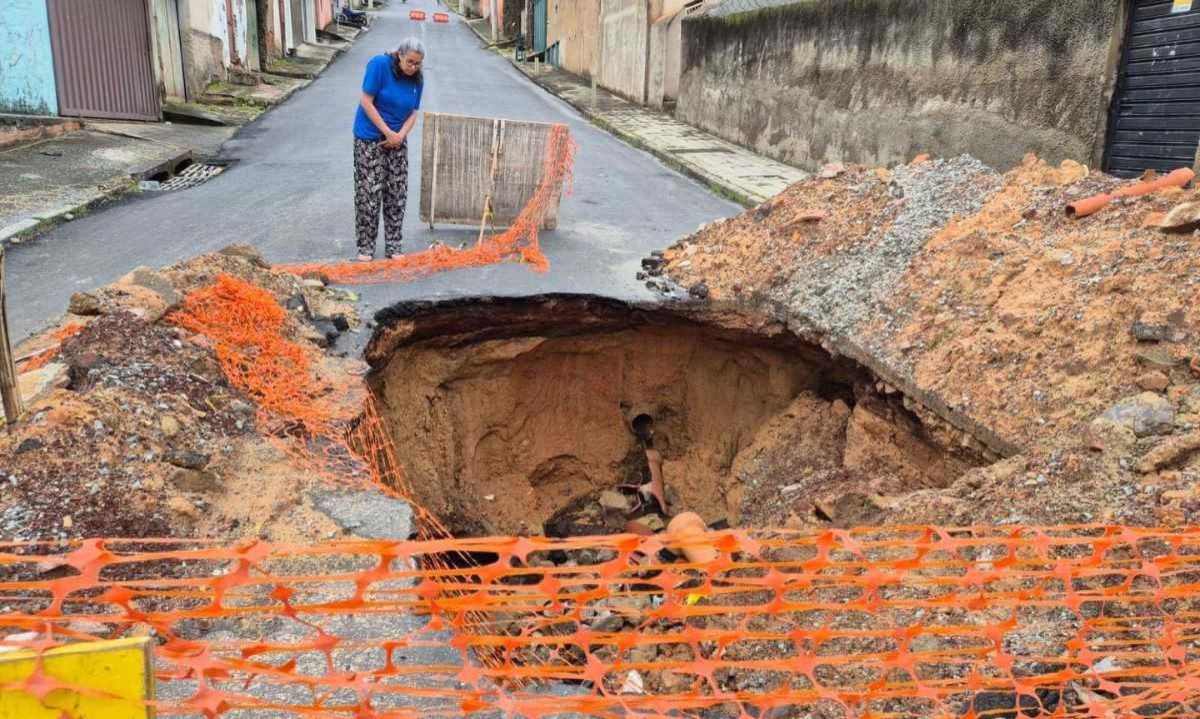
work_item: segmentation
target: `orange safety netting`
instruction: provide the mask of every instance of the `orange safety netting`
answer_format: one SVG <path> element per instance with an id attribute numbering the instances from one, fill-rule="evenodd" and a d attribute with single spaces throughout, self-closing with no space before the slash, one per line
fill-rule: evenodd
<path id="1" fill-rule="evenodd" d="M 662 551 L 682 549 L 672 538 L 609 537 L 556 541 L 538 538 L 334 543 L 311 546 L 96 540 L 78 543 L 0 545 L 0 629 L 40 631 L 38 639 L 0 640 L 0 645 L 43 649 L 73 638 L 135 634 L 158 636 L 159 711 L 165 715 L 234 716 L 361 717 L 459 716 L 496 708 L 528 718 L 583 713 L 594 716 L 829 717 L 950 717 L 1021 716 L 1194 716 L 1200 713 L 1200 532 L 1091 527 L 994 529 L 916 527 L 802 534 L 723 532 L 692 540 L 718 548 L 718 559 L 703 566 L 660 559 Z M 424 558 L 471 553 L 477 567 L 424 569 Z M 43 693 L 60 685 L 43 675 L 22 685 Z M 485 649 L 499 660 L 481 665 L 470 657 Z M 524 687 L 505 687 L 513 676 L 535 681 Z"/>
<path id="2" fill-rule="evenodd" d="M 1200 531 L 1090 527 L 1036 528 L 883 528 L 819 533 L 725 532 L 690 536 L 452 539 L 436 518 L 416 506 L 419 541 L 326 543 L 307 546 L 179 540 L 114 540 L 0 545 L 0 646 L 42 650 L 70 641 L 137 634 L 156 637 L 157 709 L 164 715 L 219 717 L 345 717 L 354 719 L 506 713 L 523 716 L 829 717 L 1200 716 Z M 259 426 L 315 470 L 334 476 L 360 468 L 368 479 L 401 497 L 413 497 L 387 431 L 368 397 L 359 413 L 338 402 L 311 349 L 289 339 L 291 319 L 264 289 L 222 276 L 214 285 L 191 293 L 169 320 L 209 337 L 230 380 L 260 405 Z M 26 678 L 0 686 L 41 696 L 68 687 L 37 667 Z M 717 552 L 714 561 L 688 563 L 698 548 Z"/>
<path id="3" fill-rule="evenodd" d="M 309 263 L 285 265 L 278 268 L 299 275 L 317 275 L 329 282 L 347 284 L 396 282 L 447 270 L 476 267 L 512 261 L 524 262 L 539 272 L 548 270 L 549 262 L 541 250 L 539 239 L 539 229 L 561 194 L 563 186 L 570 180 L 576 147 L 566 125 L 552 125 L 548 132 L 540 181 L 531 198 L 508 229 L 499 234 L 483 239 L 473 246 L 465 249 L 454 249 L 444 245 L 436 245 L 427 250 L 390 259 L 362 262 Z"/>

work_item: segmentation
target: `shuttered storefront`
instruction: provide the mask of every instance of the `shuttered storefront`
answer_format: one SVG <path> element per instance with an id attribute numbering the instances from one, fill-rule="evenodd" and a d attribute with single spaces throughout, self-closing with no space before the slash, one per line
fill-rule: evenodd
<path id="1" fill-rule="evenodd" d="M 161 101 L 153 72 L 148 13 L 146 0 L 49 0 L 51 35 L 60 114 L 66 116 L 152 120 L 161 120 Z"/>
<path id="2" fill-rule="evenodd" d="M 1130 21 L 1114 98 L 1106 156 L 1106 170 L 1117 176 L 1137 176 L 1147 169 L 1165 171 L 1193 165 L 1200 136 L 1200 0 L 1152 0 L 1133 0 Z"/>

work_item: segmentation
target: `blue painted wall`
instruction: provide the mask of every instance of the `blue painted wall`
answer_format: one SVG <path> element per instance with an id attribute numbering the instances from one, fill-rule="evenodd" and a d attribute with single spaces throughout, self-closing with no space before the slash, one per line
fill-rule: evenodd
<path id="1" fill-rule="evenodd" d="M 4 0 L 0 5 L 0 112 L 46 115 L 58 114 L 57 99 L 46 0 Z"/>

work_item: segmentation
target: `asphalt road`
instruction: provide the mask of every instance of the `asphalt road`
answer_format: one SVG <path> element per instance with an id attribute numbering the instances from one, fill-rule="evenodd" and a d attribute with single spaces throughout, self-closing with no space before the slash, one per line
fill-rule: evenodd
<path id="1" fill-rule="evenodd" d="M 366 61 L 412 34 L 422 39 L 428 48 L 424 109 L 443 112 L 568 123 L 579 143 L 573 195 L 564 199 L 558 229 L 541 237 L 552 268 L 542 275 L 515 264 L 449 272 L 402 284 L 374 285 L 359 287 L 367 313 L 397 300 L 483 294 L 513 295 L 568 290 L 647 300 L 653 296 L 635 278 L 640 259 L 711 220 L 739 212 L 738 207 L 593 126 L 564 103 L 532 84 L 504 59 L 481 47 L 480 41 L 457 17 L 449 26 L 408 20 L 410 8 L 436 9 L 434 0 L 412 0 L 381 11 L 373 28 L 308 87 L 246 128 L 221 150 L 238 163 L 204 185 L 171 194 L 138 197 L 64 225 L 37 240 L 8 250 L 8 305 L 13 335 L 20 340 L 63 311 L 71 294 L 112 282 L 137 266 L 159 267 L 233 243 L 252 243 L 274 263 L 350 258 L 354 252 L 351 125 Z M 469 228 L 429 231 L 417 218 L 417 178 L 414 173 L 406 223 L 406 252 L 424 248 L 435 238 L 454 244 L 474 235 Z M 411 147 L 413 172 L 420 173 L 418 137 Z"/>

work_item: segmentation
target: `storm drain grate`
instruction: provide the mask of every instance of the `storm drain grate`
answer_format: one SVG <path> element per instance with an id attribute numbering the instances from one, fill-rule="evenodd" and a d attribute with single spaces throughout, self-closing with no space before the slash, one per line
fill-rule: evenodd
<path id="1" fill-rule="evenodd" d="M 139 189 L 145 192 L 165 192 L 186 189 L 200 184 L 209 180 L 218 175 L 227 168 L 222 165 L 218 165 L 198 163 L 193 163 L 168 179 L 162 181 L 150 180 L 145 180 L 139 183 Z"/>

